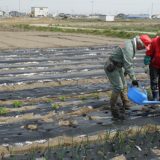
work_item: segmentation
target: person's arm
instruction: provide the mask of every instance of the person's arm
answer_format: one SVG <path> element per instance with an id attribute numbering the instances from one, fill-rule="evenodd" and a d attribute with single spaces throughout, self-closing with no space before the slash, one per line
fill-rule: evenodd
<path id="1" fill-rule="evenodd" d="M 124 65 L 125 73 L 127 73 L 132 81 L 132 86 L 134 86 L 138 87 L 139 85 L 139 83 L 136 79 L 135 73 L 134 72 L 133 63 L 133 59 L 125 56 L 126 55 L 123 56 L 124 60 Z"/>
<path id="2" fill-rule="evenodd" d="M 155 50 L 155 48 L 153 42 L 151 44 L 146 47 L 146 56 L 153 57 Z"/>
<path id="3" fill-rule="evenodd" d="M 145 65 L 149 65 L 151 60 L 151 56 L 152 50 L 151 52 L 152 48 L 151 50 L 151 44 L 149 44 L 146 48 L 146 52 L 144 58 L 144 63 Z"/>
<path id="4" fill-rule="evenodd" d="M 133 59 L 131 57 L 127 56 L 125 55 L 127 54 L 123 54 L 123 66 L 125 70 L 125 73 L 129 76 L 131 80 L 136 80 L 136 79 L 133 66 Z"/>
<path id="5" fill-rule="evenodd" d="M 144 63 L 145 65 L 149 65 L 153 56 L 154 56 L 155 49 L 153 41 L 152 40 L 151 44 L 149 44 L 146 48 L 146 53 L 144 57 Z"/>

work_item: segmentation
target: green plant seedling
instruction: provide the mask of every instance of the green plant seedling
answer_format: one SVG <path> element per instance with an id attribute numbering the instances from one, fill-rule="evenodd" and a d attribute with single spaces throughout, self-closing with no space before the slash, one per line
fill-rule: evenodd
<path id="1" fill-rule="evenodd" d="M 48 103 L 52 103 L 54 101 L 50 98 L 48 98 L 46 102 Z"/>
<path id="2" fill-rule="evenodd" d="M 99 99 L 100 98 L 98 94 L 99 93 L 93 93 L 93 95 L 92 95 L 95 99 Z"/>
<path id="3" fill-rule="evenodd" d="M 0 107 L 0 115 L 4 115 L 8 113 L 8 109 L 4 107 Z"/>
<path id="4" fill-rule="evenodd" d="M 16 108 L 22 107 L 23 103 L 24 102 L 18 101 L 14 101 L 13 103 L 13 107 Z"/>
<path id="5" fill-rule="evenodd" d="M 80 96 L 81 101 L 82 100 L 86 100 L 87 98 L 87 97 L 83 95 L 84 96 Z"/>
<path id="6" fill-rule="evenodd" d="M 65 97 L 64 96 L 60 96 L 59 99 L 59 100 L 64 101 L 65 101 Z"/>
<path id="7" fill-rule="evenodd" d="M 58 104 L 52 104 L 52 106 L 51 106 L 53 110 L 59 109 L 60 107 L 60 105 Z"/>

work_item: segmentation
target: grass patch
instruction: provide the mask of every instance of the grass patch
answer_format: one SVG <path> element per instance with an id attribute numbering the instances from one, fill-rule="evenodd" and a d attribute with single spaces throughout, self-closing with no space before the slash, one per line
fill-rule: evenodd
<path id="1" fill-rule="evenodd" d="M 32 26 L 28 24 L 15 24 L 10 27 L 13 29 L 19 29 L 25 31 L 38 31 L 55 32 L 74 33 L 88 34 L 95 35 L 100 35 L 114 37 L 125 38 L 131 38 L 138 34 L 143 34 L 143 32 L 159 32 L 159 25 L 157 24 L 155 24 L 155 29 L 151 24 L 149 25 L 144 24 L 143 23 L 144 27 L 136 25 L 135 26 L 136 22 L 135 22 L 134 26 L 133 23 L 128 23 L 130 24 L 126 25 L 125 26 L 126 22 L 119 22 L 122 24 L 118 26 L 116 23 L 116 27 L 114 23 L 113 23 L 108 26 L 105 26 L 101 27 L 100 25 L 96 26 L 97 23 L 99 24 L 99 22 L 93 22 L 94 23 L 93 26 L 90 27 L 92 28 L 77 26 L 81 24 L 74 26 L 74 23 L 69 24 L 71 25 L 65 24 L 58 24 L 53 26 L 51 25 L 45 27 L 39 26 Z M 149 33 L 149 34 L 152 38 L 154 35 L 153 33 Z M 69 26 L 72 28 L 67 28 Z"/>
<path id="2" fill-rule="evenodd" d="M 91 34 L 98 35 L 111 36 L 115 37 L 126 38 L 131 38 L 135 35 L 140 34 L 146 32 L 150 32 L 149 35 L 153 37 L 155 33 L 160 32 L 160 25 L 159 20 L 150 19 L 146 20 L 116 20 L 113 22 L 109 22 L 87 19 L 64 19 L 64 20 L 49 18 L 40 18 L 36 19 L 32 18 L 22 18 L 18 17 L 20 18 L 15 18 L 3 19 L 0 23 L 0 28 L 1 30 L 18 31 L 45 31 L 56 32 L 77 33 Z M 46 24 L 46 27 L 40 26 L 39 26 L 36 24 L 42 24 Z M 34 26 L 33 25 L 34 23 L 38 26 Z M 150 33 L 152 32 L 156 32 L 154 33 Z"/>

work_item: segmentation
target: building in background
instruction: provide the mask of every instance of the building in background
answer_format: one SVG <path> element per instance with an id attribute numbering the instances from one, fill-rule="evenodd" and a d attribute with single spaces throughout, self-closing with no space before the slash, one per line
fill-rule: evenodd
<path id="1" fill-rule="evenodd" d="M 160 19 L 160 14 L 154 14 L 156 15 L 152 15 L 151 18 L 154 19 Z"/>
<path id="2" fill-rule="evenodd" d="M 115 16 L 110 15 L 106 15 L 105 21 L 114 21 L 115 20 Z"/>
<path id="3" fill-rule="evenodd" d="M 34 17 L 47 17 L 48 15 L 48 7 L 31 7 L 31 16 Z"/>
<path id="4" fill-rule="evenodd" d="M 149 19 L 150 17 L 150 15 L 148 14 L 130 14 L 125 17 L 128 19 Z"/>
<path id="5" fill-rule="evenodd" d="M 10 11 L 9 14 L 9 16 L 14 17 L 19 17 L 26 16 L 26 13 L 24 13 L 16 11 Z"/>
<path id="6" fill-rule="evenodd" d="M 6 13 L 7 12 L 5 12 L 1 10 L 0 11 L 0 17 L 4 17 Z"/>
<path id="7" fill-rule="evenodd" d="M 114 21 L 114 16 L 110 15 L 94 14 L 92 14 L 88 16 L 90 17 L 88 18 L 95 19 L 105 21 Z"/>

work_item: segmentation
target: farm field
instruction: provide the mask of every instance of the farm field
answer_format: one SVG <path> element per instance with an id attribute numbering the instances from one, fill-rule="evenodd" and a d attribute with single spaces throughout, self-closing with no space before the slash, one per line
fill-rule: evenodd
<path id="1" fill-rule="evenodd" d="M 1 115 L 0 120 L 1 125 L 0 128 L 1 133 L 0 136 L 2 146 L 7 146 L 10 152 L 23 150 L 23 145 L 26 150 L 30 147 L 35 144 L 43 143 L 46 144 L 48 140 L 57 139 L 61 137 L 74 137 L 96 135 L 107 130 L 114 130 L 121 129 L 121 123 L 116 124 L 116 123 L 112 121 L 109 109 L 109 103 L 110 87 L 105 77 L 103 69 L 104 60 L 109 54 L 113 46 L 99 46 L 97 47 L 69 48 L 57 49 L 33 49 L 5 51 L 1 52 L 1 56 L 3 59 L 0 66 L 1 70 L 1 76 L 0 80 L 1 86 L 1 103 L 2 107 L 7 109 L 6 115 Z M 142 126 L 149 123 L 149 124 L 158 125 L 159 121 L 157 109 L 152 109 L 146 111 L 138 106 L 134 106 L 129 112 L 128 110 L 129 120 L 123 123 L 123 129 L 135 125 L 138 121 L 138 125 Z M 136 67 L 137 66 L 136 72 L 144 83 L 149 83 L 144 79 L 141 61 L 141 54 L 139 54 Z M 2 147 L 3 151 L 6 147 Z"/>
<path id="2" fill-rule="evenodd" d="M 109 109 L 109 98 L 111 93 L 111 89 L 103 69 L 103 64 L 116 45 L 121 43 L 124 39 L 91 35 L 64 33 L 42 32 L 30 31 L 32 32 L 19 32 L 1 31 L 0 58 L 0 106 L 0 151 L 2 159 L 32 159 L 45 158 L 45 152 L 46 148 L 66 145 L 71 146 L 75 143 L 81 143 L 81 141 L 92 141 L 106 136 L 106 132 L 116 133 L 118 131 L 123 131 L 131 129 L 129 128 L 140 129 L 149 125 L 154 131 L 154 125 L 159 130 L 160 118 L 159 120 L 160 107 L 142 106 L 138 106 L 134 104 L 132 108 L 127 111 L 128 119 L 122 122 L 117 122 L 113 121 Z M 145 149 L 141 152 L 138 147 L 132 158 L 130 153 L 126 154 L 126 158 L 130 159 L 137 158 L 141 159 L 145 157 L 147 152 L 148 159 L 159 159 L 159 131 L 156 131 L 154 143 L 148 145 L 149 149 Z M 144 73 L 143 59 L 144 53 L 141 52 L 137 54 L 135 62 L 135 71 L 139 80 L 144 87 L 148 88 L 149 84 L 148 75 Z M 66 155 L 64 149 L 60 151 L 56 148 L 54 153 L 63 153 L 64 157 L 57 155 L 51 156 L 50 159 L 61 159 L 65 157 L 69 159 L 74 159 L 70 154 Z M 101 152 L 99 156 L 95 155 L 87 156 L 85 153 L 85 158 L 92 159 L 95 157 L 98 159 L 107 159 Z M 108 159 L 122 154 L 122 151 L 118 153 L 108 155 Z M 145 142 L 142 145 L 137 142 L 134 147 L 138 145 L 145 148 Z M 92 146 L 90 151 L 97 151 L 97 147 Z M 154 152 L 150 150 L 148 150 L 153 148 Z M 83 154 L 79 159 L 82 159 Z"/>

